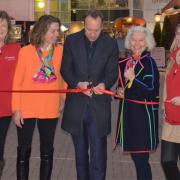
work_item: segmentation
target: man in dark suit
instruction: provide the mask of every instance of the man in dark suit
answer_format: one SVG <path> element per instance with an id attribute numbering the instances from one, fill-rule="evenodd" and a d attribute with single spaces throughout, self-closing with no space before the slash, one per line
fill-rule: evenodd
<path id="1" fill-rule="evenodd" d="M 103 17 L 101 12 L 96 10 L 91 10 L 87 12 L 85 19 L 85 28 L 80 32 L 67 36 L 64 46 L 64 51 L 61 69 L 61 73 L 69 88 L 73 88 L 86 89 L 92 86 L 92 89 L 82 93 L 72 94 L 74 93 L 67 94 L 64 111 L 62 122 L 62 128 L 72 135 L 75 151 L 77 175 L 77 180 L 105 180 L 107 155 L 107 136 L 111 130 L 111 97 L 102 93 L 99 89 L 105 90 L 109 90 L 116 81 L 118 74 L 118 50 L 117 43 L 105 33 L 102 32 L 103 24 Z"/>

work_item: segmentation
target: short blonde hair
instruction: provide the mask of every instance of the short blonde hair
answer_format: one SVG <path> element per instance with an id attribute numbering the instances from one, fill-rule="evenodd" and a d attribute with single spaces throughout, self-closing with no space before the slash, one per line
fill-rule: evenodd
<path id="1" fill-rule="evenodd" d="M 175 36 L 170 48 L 170 51 L 173 51 L 177 49 L 176 38 L 176 36 Z M 175 32 L 176 34 L 179 28 L 180 28 L 180 24 L 177 24 Z"/>
<path id="2" fill-rule="evenodd" d="M 132 26 L 129 30 L 125 39 L 125 46 L 127 49 L 131 49 L 130 44 L 130 42 L 132 38 L 133 33 L 137 32 L 141 32 L 145 34 L 145 40 L 147 44 L 147 50 L 150 51 L 155 47 L 155 41 L 153 35 L 148 28 L 140 26 Z"/>

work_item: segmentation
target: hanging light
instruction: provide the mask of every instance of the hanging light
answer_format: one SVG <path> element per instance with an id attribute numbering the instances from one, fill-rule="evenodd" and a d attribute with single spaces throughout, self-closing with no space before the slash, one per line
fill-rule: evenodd
<path id="1" fill-rule="evenodd" d="M 45 2 L 43 1 L 39 1 L 41 2 L 38 2 L 37 6 L 41 9 L 43 9 L 45 6 Z"/>
<path id="2" fill-rule="evenodd" d="M 158 8 L 157 12 L 154 16 L 155 23 L 156 22 L 160 22 L 161 20 L 161 14 L 159 10 L 159 4 L 161 0 L 154 0 L 155 2 L 156 4 L 157 2 L 157 8 Z"/>
<path id="3" fill-rule="evenodd" d="M 75 15 L 76 13 L 76 9 L 72 9 L 72 11 Z"/>
<path id="4" fill-rule="evenodd" d="M 160 22 L 161 20 L 161 13 L 158 12 L 156 13 L 154 18 L 155 22 Z"/>
<path id="5" fill-rule="evenodd" d="M 133 17 L 128 17 L 127 20 L 128 23 L 131 23 L 133 19 L 131 18 Z"/>

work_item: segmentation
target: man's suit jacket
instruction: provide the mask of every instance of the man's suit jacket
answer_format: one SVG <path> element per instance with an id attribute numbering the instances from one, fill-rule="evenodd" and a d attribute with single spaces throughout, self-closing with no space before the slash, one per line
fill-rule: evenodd
<path id="1" fill-rule="evenodd" d="M 98 38 L 96 48 L 93 57 L 89 63 L 88 61 L 85 42 L 85 37 L 84 30 L 79 32 L 68 36 L 66 39 L 64 46 L 64 50 L 61 68 L 61 73 L 69 88 L 76 88 L 78 82 L 91 81 L 93 87 L 103 82 L 105 85 L 106 89 L 110 89 L 117 79 L 118 73 L 118 48 L 116 42 L 110 37 L 106 34 L 102 32 Z M 66 97 L 65 106 L 62 121 L 62 128 L 66 131 L 70 133 L 75 135 L 79 135 L 82 131 L 83 125 L 83 118 L 87 105 L 92 109 L 93 115 L 96 121 L 98 132 L 100 137 L 109 134 L 111 131 L 111 97 L 105 94 L 101 95 L 97 95 L 93 94 L 91 98 L 81 93 L 69 93 Z"/>

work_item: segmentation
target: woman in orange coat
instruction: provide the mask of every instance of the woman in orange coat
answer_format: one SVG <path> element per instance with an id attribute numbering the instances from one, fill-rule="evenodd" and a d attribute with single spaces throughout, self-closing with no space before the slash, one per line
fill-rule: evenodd
<path id="1" fill-rule="evenodd" d="M 30 90 L 57 90 L 64 87 L 62 78 L 59 73 L 62 55 L 63 47 L 57 44 L 57 40 L 59 39 L 60 31 L 60 20 L 50 15 L 43 15 L 36 23 L 32 31 L 30 38 L 30 44 L 24 47 L 20 50 L 19 57 L 14 79 L 14 90 L 20 90 L 20 93 L 14 93 L 12 102 L 14 114 L 13 119 L 17 127 L 18 140 L 17 157 L 17 180 L 27 180 L 29 172 L 29 159 L 31 151 L 32 137 L 36 123 L 38 128 L 40 136 L 40 154 L 41 158 L 40 173 L 40 180 L 50 180 L 53 162 L 53 153 L 54 149 L 53 146 L 55 131 L 59 116 L 60 103 L 63 96 L 57 93 L 23 93 L 23 91 Z"/>
<path id="2" fill-rule="evenodd" d="M 2 174 L 5 163 L 4 156 L 4 149 L 5 141 L 7 133 L 11 120 L 12 110 L 11 103 L 12 95 L 11 93 L 3 92 L 1 91 L 7 90 L 11 90 L 12 88 L 12 84 L 15 68 L 17 63 L 18 53 L 20 49 L 20 45 L 11 41 L 13 41 L 11 33 L 12 31 L 11 23 L 9 15 L 4 11 L 0 11 L 0 180 Z"/>

